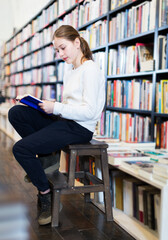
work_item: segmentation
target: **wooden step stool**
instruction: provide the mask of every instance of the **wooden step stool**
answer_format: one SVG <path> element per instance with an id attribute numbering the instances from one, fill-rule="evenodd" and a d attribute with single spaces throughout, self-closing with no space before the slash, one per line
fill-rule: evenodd
<path id="1" fill-rule="evenodd" d="M 90 198 L 90 193 L 95 192 L 103 192 L 104 196 L 105 210 L 107 221 L 113 221 L 112 210 L 112 203 L 110 191 L 109 178 L 108 162 L 107 153 L 107 149 L 108 145 L 106 143 L 94 140 L 92 140 L 86 144 L 76 144 L 67 146 L 63 151 L 69 155 L 69 169 L 66 177 L 63 173 L 57 172 L 52 173 L 47 175 L 53 194 L 52 197 L 52 222 L 51 224 L 53 228 L 59 225 L 59 220 L 60 198 L 60 194 L 84 193 L 85 197 L 85 201 L 89 202 Z M 84 166 L 84 171 L 75 172 L 76 166 L 76 162 L 77 156 L 92 156 L 99 157 L 101 164 L 102 176 L 102 180 L 92 175 Z M 75 186 L 75 178 L 83 179 L 84 186 Z M 94 184 L 90 185 L 90 180 Z M 82 161 L 85 162 L 84 158 L 82 158 Z M 96 157 L 95 160 L 96 162 Z"/>

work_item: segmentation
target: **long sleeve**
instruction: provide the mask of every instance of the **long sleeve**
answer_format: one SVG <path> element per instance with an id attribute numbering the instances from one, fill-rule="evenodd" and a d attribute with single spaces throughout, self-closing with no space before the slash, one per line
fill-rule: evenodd
<path id="1" fill-rule="evenodd" d="M 64 118 L 73 120 L 79 122 L 79 124 L 83 122 L 87 125 L 87 122 L 91 120 L 94 121 L 94 126 L 100 116 L 105 103 L 105 87 L 104 78 L 100 71 L 97 67 L 95 63 L 91 61 L 87 61 L 87 64 L 83 65 L 74 71 L 71 72 L 71 76 L 67 73 L 67 79 L 65 79 L 64 93 L 63 98 L 63 103 L 55 102 L 54 109 L 53 113 L 56 115 L 60 115 Z"/>

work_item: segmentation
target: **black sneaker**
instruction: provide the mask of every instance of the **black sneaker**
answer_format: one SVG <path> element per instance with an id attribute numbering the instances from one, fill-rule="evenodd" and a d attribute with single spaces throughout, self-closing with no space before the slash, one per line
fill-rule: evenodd
<path id="1" fill-rule="evenodd" d="M 40 160 L 43 168 L 46 174 L 48 174 L 54 171 L 58 171 L 60 166 L 60 153 L 58 152 L 54 153 L 50 154 L 52 155 L 43 156 L 39 157 Z M 32 182 L 31 181 L 31 180 L 27 174 L 24 178 L 24 181 L 28 183 Z"/>
<path id="2" fill-rule="evenodd" d="M 40 193 L 37 195 L 38 199 L 37 198 L 38 211 L 40 212 L 39 214 L 38 221 L 39 225 L 45 225 L 51 223 L 51 192 L 50 192 L 46 194 L 40 194 Z M 60 211 L 61 213 L 61 211 L 63 207 L 63 206 L 60 201 L 59 213 Z"/>
<path id="3" fill-rule="evenodd" d="M 38 194 L 38 203 L 40 206 L 39 210 L 40 212 L 38 219 L 38 223 L 41 225 L 45 225 L 51 223 L 51 192 L 50 192 L 46 194 Z"/>

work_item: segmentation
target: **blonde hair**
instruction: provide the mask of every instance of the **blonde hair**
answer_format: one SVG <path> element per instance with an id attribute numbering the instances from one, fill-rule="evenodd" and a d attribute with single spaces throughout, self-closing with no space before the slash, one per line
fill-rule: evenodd
<path id="1" fill-rule="evenodd" d="M 54 32 L 53 39 L 54 41 L 54 38 L 63 38 L 70 41 L 74 41 L 77 38 L 79 38 L 80 42 L 80 47 L 83 54 L 83 57 L 81 59 L 81 64 L 85 59 L 89 60 L 93 60 L 92 53 L 90 49 L 88 44 L 84 38 L 79 35 L 78 31 L 71 26 L 69 25 L 62 25 Z"/>

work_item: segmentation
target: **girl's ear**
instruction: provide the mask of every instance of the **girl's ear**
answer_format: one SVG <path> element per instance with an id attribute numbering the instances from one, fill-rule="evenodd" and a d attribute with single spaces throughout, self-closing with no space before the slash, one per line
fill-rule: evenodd
<path id="1" fill-rule="evenodd" d="M 74 43 L 78 50 L 80 47 L 80 41 L 78 37 L 74 40 Z"/>

